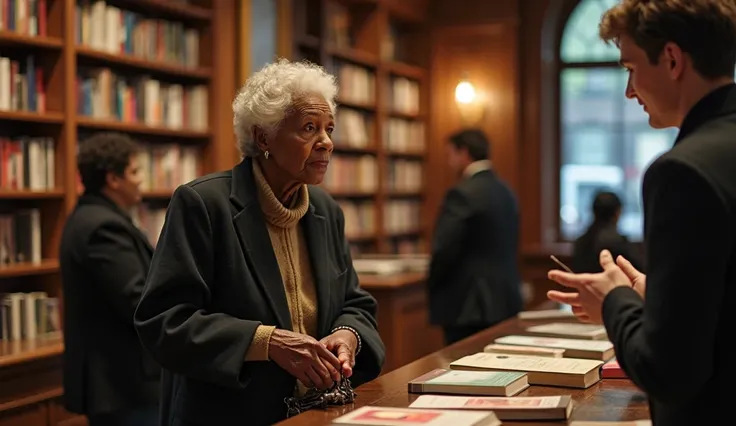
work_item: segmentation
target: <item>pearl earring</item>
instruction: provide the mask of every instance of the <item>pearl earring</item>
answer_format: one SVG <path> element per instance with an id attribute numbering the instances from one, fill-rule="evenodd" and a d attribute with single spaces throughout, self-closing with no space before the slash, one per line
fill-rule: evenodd
<path id="1" fill-rule="evenodd" d="M 270 158 L 269 157 L 269 152 L 267 149 L 264 153 L 265 160 L 266 159 Z"/>

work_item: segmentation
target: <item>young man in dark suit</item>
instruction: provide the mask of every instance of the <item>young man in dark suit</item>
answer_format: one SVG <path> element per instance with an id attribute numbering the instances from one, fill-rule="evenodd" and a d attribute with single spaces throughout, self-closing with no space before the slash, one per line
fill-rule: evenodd
<path id="1" fill-rule="evenodd" d="M 447 193 L 435 228 L 428 282 L 431 323 L 444 327 L 446 345 L 454 343 L 517 314 L 523 306 L 517 260 L 517 250 L 519 231 L 517 200 L 510 188 L 494 173 L 489 160 L 489 143 L 482 131 L 471 129 L 452 135 L 448 147 L 448 162 L 461 178 L 460 182 Z"/>
<path id="2" fill-rule="evenodd" d="M 615 260 L 607 250 L 599 255 L 603 273 L 574 275 L 550 270 L 549 277 L 563 285 L 576 289 L 576 293 L 549 292 L 549 298 L 571 304 L 581 320 L 603 323 L 615 347 L 617 358 L 624 371 L 649 396 L 653 426 L 724 424 L 732 417 L 734 368 L 731 347 L 736 317 L 736 184 L 736 86 L 733 78 L 736 61 L 736 3 L 722 0 L 677 0 L 657 1 L 629 0 L 612 8 L 602 17 L 601 38 L 618 42 L 622 64 L 630 73 L 626 96 L 637 100 L 649 114 L 651 127 L 679 127 L 679 134 L 672 149 L 653 162 L 643 178 L 643 197 L 647 276 L 635 271 L 622 257 Z"/>
<path id="3" fill-rule="evenodd" d="M 141 179 L 137 157 L 139 148 L 135 142 L 124 135 L 109 133 L 100 133 L 80 143 L 78 155 L 78 168 L 85 191 L 65 224 L 60 250 L 60 257 L 65 307 L 64 312 L 64 388 L 66 408 L 72 412 L 88 415 L 90 426 L 145 426 L 157 424 L 160 368 L 143 350 L 133 324 L 133 315 L 142 292 L 153 250 L 148 240 L 133 223 L 129 211 L 141 201 L 139 187 Z"/>

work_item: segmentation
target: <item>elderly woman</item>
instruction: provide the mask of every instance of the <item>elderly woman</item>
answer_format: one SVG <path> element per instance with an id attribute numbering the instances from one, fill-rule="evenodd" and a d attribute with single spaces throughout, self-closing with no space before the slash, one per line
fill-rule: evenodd
<path id="1" fill-rule="evenodd" d="M 360 288 L 344 233 L 344 216 L 338 204 L 316 185 L 323 180 L 333 148 L 330 136 L 335 125 L 336 79 L 316 65 L 281 61 L 265 67 L 250 78 L 233 103 L 235 133 L 244 159 L 230 171 L 211 174 L 179 187 L 173 195 L 134 321 L 142 343 L 163 367 L 162 425 L 249 425 L 272 424 L 286 417 L 285 399 L 311 387 L 328 388 L 344 374 L 356 385 L 377 377 L 385 359 L 385 349 L 376 329 L 376 300 Z"/>

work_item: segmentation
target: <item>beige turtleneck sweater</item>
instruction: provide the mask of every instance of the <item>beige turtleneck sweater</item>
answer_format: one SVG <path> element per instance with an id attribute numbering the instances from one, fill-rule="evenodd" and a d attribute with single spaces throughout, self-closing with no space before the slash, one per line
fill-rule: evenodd
<path id="1" fill-rule="evenodd" d="M 317 300 L 308 250 L 299 222 L 309 208 L 309 196 L 307 186 L 303 184 L 292 198 L 291 203 L 287 208 L 278 200 L 266 180 L 258 163 L 253 161 L 253 170 L 257 188 L 259 201 L 264 214 L 273 249 L 277 259 L 290 312 L 293 331 L 315 337 L 317 336 Z M 268 325 L 260 325 L 257 329 L 246 355 L 246 361 L 258 361 L 269 360 L 268 351 L 269 341 L 275 327 Z"/>

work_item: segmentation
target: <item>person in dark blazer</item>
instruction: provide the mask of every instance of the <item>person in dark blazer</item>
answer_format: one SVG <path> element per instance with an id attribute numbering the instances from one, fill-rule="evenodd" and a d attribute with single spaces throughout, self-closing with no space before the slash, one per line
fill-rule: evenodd
<path id="1" fill-rule="evenodd" d="M 643 270 L 643 261 L 636 249 L 626 236 L 620 234 L 617 228 L 622 206 L 620 199 L 615 193 L 608 191 L 599 191 L 594 197 L 592 208 L 594 219 L 585 232 L 573 243 L 572 270 L 576 272 L 602 272 L 598 256 L 603 249 L 609 250 L 616 259 L 619 255 L 629 260 L 637 270 Z"/>
<path id="2" fill-rule="evenodd" d="M 452 134 L 448 148 L 449 165 L 461 176 L 461 181 L 446 194 L 435 228 L 432 245 L 428 281 L 430 323 L 443 327 L 446 344 L 454 343 L 517 314 L 523 307 L 520 276 L 517 264 L 517 252 L 519 233 L 519 215 L 516 197 L 506 183 L 493 172 L 489 158 L 489 141 L 480 130 L 471 129 Z"/>
<path id="3" fill-rule="evenodd" d="M 165 396 L 162 400 L 163 425 L 264 425 L 276 423 L 286 417 L 285 397 L 303 395 L 307 388 L 329 388 L 344 375 L 356 386 L 379 376 L 385 357 L 385 349 L 376 327 L 376 300 L 360 287 L 345 235 L 345 219 L 339 205 L 317 185 L 323 181 L 334 148 L 330 137 L 335 125 L 336 79 L 314 64 L 282 60 L 268 65 L 250 77 L 233 103 L 235 133 L 244 159 L 231 170 L 207 175 L 176 189 L 171 200 L 143 295 L 134 316 L 141 341 L 164 369 Z"/>
<path id="4" fill-rule="evenodd" d="M 622 258 L 614 259 L 607 250 L 599 255 L 604 272 L 596 274 L 568 274 L 561 271 L 549 271 L 549 278 L 576 291 L 572 293 L 549 292 L 550 299 L 569 303 L 582 320 L 604 323 L 615 349 L 618 362 L 634 383 L 647 394 L 654 426 L 724 424 L 732 417 L 733 355 L 731 349 L 736 316 L 736 191 L 736 85 L 733 78 L 736 61 L 736 5 L 732 2 L 716 0 L 647 2 L 642 0 L 619 4 L 603 15 L 600 34 L 607 40 L 617 40 L 623 66 L 631 73 L 625 94 L 643 105 L 653 127 L 679 127 L 674 147 L 654 161 L 645 173 L 642 189 L 647 270 L 646 276 L 628 266 Z"/>
<path id="5" fill-rule="evenodd" d="M 139 189 L 141 178 L 137 158 L 139 146 L 127 136 L 113 133 L 99 133 L 79 143 L 78 168 L 84 191 L 65 224 L 60 247 L 60 262 L 64 299 L 64 401 L 68 411 L 87 415 L 90 426 L 145 426 L 157 424 L 158 414 L 160 368 L 141 346 L 133 322 L 135 309 L 142 293 L 153 250 L 147 238 L 133 223 L 129 211 L 141 201 Z"/>

